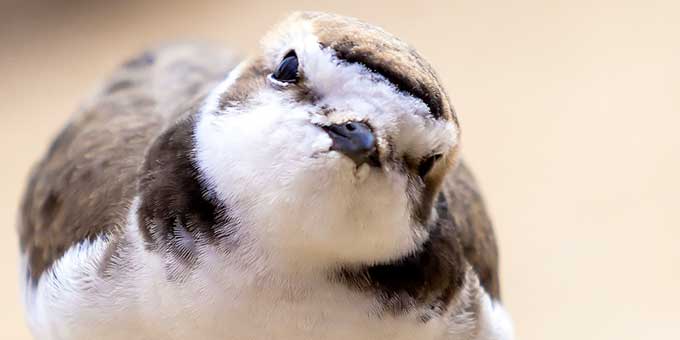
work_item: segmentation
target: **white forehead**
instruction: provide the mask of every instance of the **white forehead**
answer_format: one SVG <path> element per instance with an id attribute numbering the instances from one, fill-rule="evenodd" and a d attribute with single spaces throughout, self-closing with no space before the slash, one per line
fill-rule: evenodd
<path id="1" fill-rule="evenodd" d="M 363 109 L 359 107 L 351 106 L 346 100 L 353 97 L 383 99 L 388 96 L 392 104 L 384 109 L 394 109 L 409 110 L 411 114 L 429 115 L 429 108 L 422 100 L 401 92 L 381 76 L 371 71 L 362 65 L 345 63 L 337 59 L 332 49 L 328 48 L 322 48 L 317 37 L 313 32 L 309 22 L 302 21 L 299 25 L 295 25 L 277 35 L 268 36 L 263 41 L 266 60 L 270 63 L 269 67 L 273 70 L 289 51 L 294 50 L 298 57 L 301 71 L 306 81 L 324 104 L 331 106 L 335 109 Z M 365 105 L 370 105 L 372 100 L 365 100 Z"/>
<path id="2" fill-rule="evenodd" d="M 305 82 L 312 90 L 317 98 L 316 105 L 330 108 L 334 113 L 327 117 L 331 123 L 338 123 L 349 120 L 366 120 L 378 130 L 379 138 L 388 136 L 405 152 L 413 151 L 419 153 L 431 150 L 437 152 L 446 150 L 457 144 L 458 130 L 452 122 L 433 118 L 427 105 L 420 99 L 399 90 L 383 77 L 373 72 L 361 64 L 344 62 L 338 59 L 331 48 L 322 48 L 309 22 L 302 21 L 294 25 L 289 25 L 283 30 L 275 31 L 263 39 L 262 46 L 268 67 L 273 70 L 289 51 L 294 50 L 298 57 L 301 72 Z M 317 123 L 324 123 L 324 117 L 315 117 Z"/>

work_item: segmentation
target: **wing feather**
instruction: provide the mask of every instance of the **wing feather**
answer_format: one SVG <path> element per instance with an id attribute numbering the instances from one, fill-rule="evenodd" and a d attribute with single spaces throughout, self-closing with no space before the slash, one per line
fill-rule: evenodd
<path id="1" fill-rule="evenodd" d="M 498 253 L 494 231 L 478 186 L 472 174 L 464 162 L 461 162 L 456 169 L 448 175 L 444 184 L 443 193 L 448 205 L 448 210 L 453 220 L 458 239 L 463 249 L 464 256 L 476 272 L 484 289 L 495 299 L 500 299 L 500 289 L 498 269 Z"/>
<path id="2" fill-rule="evenodd" d="M 56 138 L 42 160 L 34 167 L 20 208 L 19 231 L 21 249 L 27 256 L 31 279 L 36 279 L 74 244 L 106 234 L 114 233 L 123 227 L 130 203 L 135 196 L 140 167 L 144 160 L 146 149 L 163 130 L 191 108 L 206 92 L 227 75 L 237 62 L 236 56 L 228 51 L 198 44 L 173 44 L 146 52 L 130 60 L 117 69 L 95 96 L 88 100 Z"/>

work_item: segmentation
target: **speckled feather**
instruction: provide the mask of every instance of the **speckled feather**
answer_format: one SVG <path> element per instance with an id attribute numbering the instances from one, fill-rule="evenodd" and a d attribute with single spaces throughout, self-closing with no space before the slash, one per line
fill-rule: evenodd
<path id="1" fill-rule="evenodd" d="M 19 230 L 21 250 L 27 254 L 31 279 L 36 280 L 71 246 L 86 239 L 93 239 L 101 235 L 114 235 L 123 227 L 130 204 L 137 192 L 137 186 L 146 151 L 150 145 L 165 129 L 190 111 L 200 99 L 235 66 L 238 60 L 232 52 L 201 44 L 187 44 L 165 46 L 144 53 L 126 62 L 115 72 L 98 93 L 88 100 L 59 134 L 44 157 L 34 168 L 21 207 Z"/>

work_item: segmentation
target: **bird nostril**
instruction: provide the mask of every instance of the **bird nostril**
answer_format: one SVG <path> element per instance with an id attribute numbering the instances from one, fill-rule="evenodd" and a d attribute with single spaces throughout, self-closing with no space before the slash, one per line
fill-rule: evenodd
<path id="1" fill-rule="evenodd" d="M 376 145 L 376 138 L 368 124 L 363 122 L 351 121 L 335 125 L 335 124 L 322 127 L 332 139 L 332 143 L 330 150 L 341 152 L 353 160 L 358 165 L 368 163 L 369 165 L 379 167 L 379 162 L 378 151 Z"/>

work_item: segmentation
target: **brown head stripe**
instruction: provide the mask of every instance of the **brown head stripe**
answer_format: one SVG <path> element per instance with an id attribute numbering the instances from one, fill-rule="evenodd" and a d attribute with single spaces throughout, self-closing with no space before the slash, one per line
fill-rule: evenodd
<path id="1" fill-rule="evenodd" d="M 438 89 L 433 88 L 425 84 L 414 79 L 411 75 L 402 73 L 398 70 L 392 67 L 389 62 L 376 57 L 371 51 L 361 50 L 352 40 L 342 40 L 326 46 L 322 43 L 322 47 L 329 47 L 333 49 L 337 58 L 348 63 L 358 64 L 362 65 L 371 71 L 383 77 L 398 89 L 398 90 L 421 100 L 426 104 L 434 118 L 440 118 L 442 115 L 442 96 Z M 415 53 L 415 51 L 410 52 Z"/>

